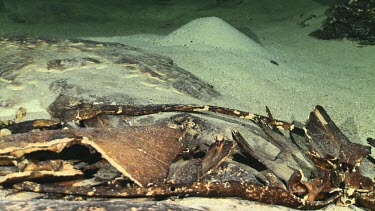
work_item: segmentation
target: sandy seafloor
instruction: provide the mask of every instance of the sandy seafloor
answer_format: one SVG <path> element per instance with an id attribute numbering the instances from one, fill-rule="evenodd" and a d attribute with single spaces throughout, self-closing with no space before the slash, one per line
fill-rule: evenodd
<path id="1" fill-rule="evenodd" d="M 319 27 L 324 19 L 327 6 L 321 2 L 306 0 L 286 0 L 244 1 L 238 5 L 232 2 L 224 2 L 220 5 L 215 5 L 214 0 L 201 3 L 193 1 L 170 1 L 164 4 L 151 4 L 147 7 L 141 4 L 133 5 L 127 1 L 128 5 L 103 14 L 107 19 L 99 24 L 94 21 L 76 24 L 72 22 L 35 22 L 14 24 L 9 21 L 0 22 L 0 34 L 16 34 L 29 33 L 47 36 L 76 37 L 107 42 L 117 42 L 141 48 L 147 51 L 172 58 L 177 65 L 187 70 L 201 79 L 211 84 L 220 92 L 221 96 L 208 102 L 200 102 L 227 107 L 234 108 L 260 114 L 265 114 L 265 106 L 269 107 L 276 118 L 288 121 L 295 120 L 304 122 L 312 109 L 318 104 L 323 106 L 342 130 L 355 142 L 365 143 L 366 137 L 375 137 L 375 47 L 358 47 L 355 43 L 346 40 L 336 41 L 325 41 L 312 38 L 307 35 Z M 237 199 L 229 200 L 185 199 L 177 202 L 187 205 L 210 207 L 217 210 L 226 206 L 234 210 L 248 210 L 249 205 L 244 206 Z M 302 27 L 298 24 L 313 13 L 316 17 L 306 22 L 306 26 Z M 0 109 L 1 118 L 13 116 L 12 112 Z M 107 9 L 110 7 L 92 4 L 93 8 Z M 251 208 L 264 209 L 263 205 L 251 204 Z M 187 103 L 189 102 L 176 100 L 168 103 Z M 148 97 L 148 93 L 139 93 L 140 97 Z M 271 60 L 276 61 L 278 65 L 271 63 Z M 162 100 L 153 103 L 166 103 Z M 333 211 L 339 208 L 330 206 Z M 6 20 L 6 17 L 1 16 L 2 20 Z M 115 21 L 111 22 L 112 17 Z"/>

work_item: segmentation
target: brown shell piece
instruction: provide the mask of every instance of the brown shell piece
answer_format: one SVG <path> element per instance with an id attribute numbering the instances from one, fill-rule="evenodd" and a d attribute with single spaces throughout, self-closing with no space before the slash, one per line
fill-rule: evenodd
<path id="1" fill-rule="evenodd" d="M 209 148 L 209 149 L 206 156 L 202 159 L 202 167 L 204 175 L 204 176 L 208 174 L 214 169 L 215 169 L 224 161 L 230 156 L 234 149 L 236 145 L 236 143 L 231 141 L 221 140 L 217 139 L 214 146 Z"/>
<path id="2" fill-rule="evenodd" d="M 14 183 L 21 182 L 26 180 L 30 180 L 50 178 L 54 177 L 55 178 L 73 178 L 84 174 L 82 171 L 74 169 L 70 163 L 62 161 L 52 161 L 50 162 L 44 163 L 40 166 L 34 164 L 30 164 L 23 169 L 22 168 L 23 172 L 16 172 L 8 174 L 4 176 L 0 176 L 0 184 L 7 183 Z"/>
<path id="3" fill-rule="evenodd" d="M 235 142 L 230 141 L 226 140 L 215 140 L 217 141 L 210 146 L 206 154 L 203 158 L 194 159 L 187 161 L 182 161 L 176 162 L 171 165 L 167 181 L 167 183 L 176 184 L 190 184 L 203 178 L 220 165 L 230 156 L 236 146 Z"/>
<path id="4" fill-rule="evenodd" d="M 359 164 L 366 155 L 370 154 L 370 147 L 355 143 L 352 143 L 341 131 L 331 119 L 327 113 L 324 108 L 318 105 L 315 108 L 313 112 L 311 112 L 308 120 L 306 124 L 306 132 L 307 140 L 309 141 L 310 147 L 317 151 L 321 158 L 338 158 L 341 163 L 347 163 L 353 166 L 358 166 Z"/>
<path id="5" fill-rule="evenodd" d="M 85 145 L 90 147 L 101 153 L 103 158 L 105 159 L 119 171 L 139 185 L 144 186 L 150 183 L 154 183 L 163 182 L 167 177 L 169 166 L 181 151 L 182 147 L 178 140 L 182 135 L 181 131 L 164 127 L 152 126 L 141 126 L 139 127 L 127 127 L 112 129 L 88 128 L 73 130 L 64 130 L 44 131 L 22 134 L 17 134 L 1 137 L 0 144 L 0 159 L 11 159 L 18 160 L 22 159 L 24 155 L 29 153 L 48 150 L 58 153 L 64 149 L 75 144 Z M 21 177 L 23 178 L 30 177 L 29 173 L 28 175 Z"/>
<path id="6" fill-rule="evenodd" d="M 24 154 L 33 152 L 34 151 L 48 150 L 53 151 L 58 153 L 65 148 L 67 144 L 71 144 L 75 139 L 75 137 L 70 130 L 59 130 L 57 131 L 43 131 L 30 133 L 26 133 L 16 134 L 0 137 L 0 157 L 4 157 L 6 156 L 16 158 L 21 158 Z"/>
<path id="7" fill-rule="evenodd" d="M 83 144 L 89 145 L 97 150 L 108 161 L 118 170 L 126 176 L 133 180 L 137 184 L 144 187 L 150 183 L 156 183 L 163 182 L 166 178 L 168 173 L 169 167 L 172 162 L 182 150 L 182 146 L 178 140 L 181 136 L 182 132 L 178 130 L 162 127 L 126 127 L 119 129 L 86 129 L 79 134 L 85 136 L 82 141 Z"/>
<path id="8" fill-rule="evenodd" d="M 289 191 L 297 196 L 301 197 L 301 198 L 307 194 L 308 192 L 307 188 L 303 185 L 301 181 L 303 177 L 302 171 L 300 170 L 296 170 L 290 178 L 287 183 Z"/>
<path id="9" fill-rule="evenodd" d="M 20 108 L 19 108 L 16 114 L 15 122 L 19 122 L 26 116 L 27 110 L 26 108 L 22 107 Z"/>

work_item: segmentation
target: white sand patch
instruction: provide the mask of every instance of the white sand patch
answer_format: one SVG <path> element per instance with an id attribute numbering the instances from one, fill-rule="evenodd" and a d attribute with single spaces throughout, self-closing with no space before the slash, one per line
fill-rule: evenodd
<path id="1" fill-rule="evenodd" d="M 29 99 L 29 101 L 22 102 L 22 103 L 17 105 L 17 108 L 11 107 L 13 108 L 6 108 L 0 109 L 0 114 L 1 120 L 12 120 L 14 119 L 17 112 L 18 108 L 24 108 L 27 110 L 26 115 L 23 120 L 37 119 L 44 118 L 49 118 L 49 115 L 44 107 L 43 108 L 39 99 Z M 32 116 L 29 115 L 31 114 Z"/>
<path id="2" fill-rule="evenodd" d="M 226 22 L 219 18 L 215 17 L 207 17 L 205 18 L 200 18 L 192 21 L 184 25 L 171 33 L 161 40 L 160 45 L 167 46 L 181 46 L 192 47 L 196 49 L 204 48 L 206 47 L 219 48 L 227 50 L 234 50 L 249 51 L 256 52 L 263 51 L 263 48 L 257 43 L 248 37 Z"/>

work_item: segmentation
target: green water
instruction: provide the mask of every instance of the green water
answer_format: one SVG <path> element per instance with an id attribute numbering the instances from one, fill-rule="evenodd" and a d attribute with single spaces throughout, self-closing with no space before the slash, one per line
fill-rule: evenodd
<path id="1" fill-rule="evenodd" d="M 279 19 L 289 18 L 299 13 L 301 16 L 305 11 L 327 5 L 324 1 L 315 2 L 313 1 L 302 1 L 290 0 L 286 1 L 276 0 L 255 1 L 251 0 L 208 0 L 204 1 L 200 0 L 110 0 L 106 1 L 92 0 L 85 0 L 81 1 L 69 0 L 62 1 L 52 0 L 0 0 L 0 34 L 18 34 L 25 33 L 37 35 L 60 36 L 104 36 L 125 35 L 145 33 L 166 34 L 191 21 L 200 17 L 216 16 L 222 19 L 237 28 L 244 33 L 251 35 L 251 27 L 259 27 L 262 23 Z"/>

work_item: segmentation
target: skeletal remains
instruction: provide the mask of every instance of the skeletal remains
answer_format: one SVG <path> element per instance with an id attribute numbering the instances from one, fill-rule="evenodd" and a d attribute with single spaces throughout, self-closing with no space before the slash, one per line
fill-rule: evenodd
<path id="1" fill-rule="evenodd" d="M 374 169 L 374 160 L 369 153 L 374 139 L 368 138 L 369 147 L 351 142 L 339 129 L 321 106 L 317 106 L 310 114 L 307 123 L 302 127 L 298 127 L 294 124 L 274 119 L 267 107 L 268 117 L 236 110 L 213 106 L 177 105 L 148 105 L 144 106 L 91 104 L 53 111 L 55 120 L 45 120 L 41 119 L 21 122 L 7 121 L 0 126 L 2 133 L 9 134 L 0 137 L 0 183 L 3 189 L 15 189 L 25 191 L 38 192 L 61 195 L 74 195 L 105 198 L 128 198 L 145 197 L 162 198 L 172 196 L 235 197 L 301 209 L 317 209 L 333 203 L 341 205 L 349 205 L 353 204 L 370 209 L 375 209 L 374 175 L 366 178 L 358 167 Z M 237 130 L 231 130 L 234 141 L 218 136 L 216 141 L 208 146 L 199 138 L 200 119 L 189 114 L 195 112 L 221 114 L 250 121 L 260 127 L 268 141 L 281 150 L 276 157 L 271 158 L 263 151 L 255 150 Z M 151 126 L 124 126 L 124 118 L 160 113 L 161 112 L 184 112 L 173 117 L 181 123 L 173 126 L 164 122 Z M 239 163 L 232 160 L 236 153 L 249 162 Z M 95 202 L 89 200 L 87 204 Z"/>

